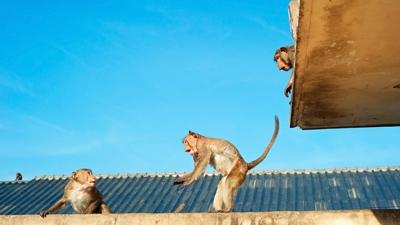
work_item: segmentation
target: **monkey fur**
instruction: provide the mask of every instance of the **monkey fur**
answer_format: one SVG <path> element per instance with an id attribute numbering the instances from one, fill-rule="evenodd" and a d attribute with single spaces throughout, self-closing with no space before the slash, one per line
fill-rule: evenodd
<path id="1" fill-rule="evenodd" d="M 71 203 L 73 208 L 76 213 L 85 214 L 89 214 L 98 213 L 107 214 L 111 213 L 111 210 L 103 200 L 102 194 L 96 189 L 96 179 L 91 170 L 89 169 L 80 169 L 73 173 L 69 180 L 64 189 L 64 194 L 60 200 L 59 200 L 52 206 L 48 210 L 40 212 L 40 216 L 44 218 L 49 214 L 54 212 L 66 206 L 69 201 Z"/>
<path id="2" fill-rule="evenodd" d="M 277 64 L 279 70 L 282 70 L 287 71 L 293 68 L 295 61 L 295 48 L 292 44 L 291 46 L 286 46 L 278 48 L 275 52 L 274 56 L 274 60 Z M 293 88 L 293 83 L 294 79 L 293 72 L 284 90 L 284 94 L 287 98 L 288 97 Z"/>
<path id="3" fill-rule="evenodd" d="M 247 163 L 240 154 L 236 147 L 228 141 L 222 139 L 206 137 L 191 131 L 184 137 L 183 142 L 185 151 L 193 156 L 194 162 L 194 168 L 192 172 L 177 178 L 173 183 L 185 186 L 189 185 L 205 173 L 206 166 L 209 164 L 214 167 L 217 172 L 221 173 L 223 177 L 219 182 L 213 203 L 214 210 L 218 212 L 229 212 L 233 207 L 233 199 L 238 189 L 245 179 L 247 172 L 263 161 L 269 152 L 272 146 L 275 141 L 279 131 L 279 120 L 277 116 L 275 116 L 275 129 L 268 145 L 260 157 L 249 163 Z"/>

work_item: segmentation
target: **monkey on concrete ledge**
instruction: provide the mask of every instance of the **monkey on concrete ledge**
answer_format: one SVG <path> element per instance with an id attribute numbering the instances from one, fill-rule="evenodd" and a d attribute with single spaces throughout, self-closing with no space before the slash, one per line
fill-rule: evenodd
<path id="1" fill-rule="evenodd" d="M 103 200 L 101 193 L 96 189 L 96 179 L 91 170 L 89 169 L 80 169 L 75 172 L 73 172 L 71 177 L 66 185 L 64 189 L 64 194 L 61 199 L 52 206 L 47 210 L 40 213 L 40 216 L 44 218 L 50 213 L 54 212 L 66 206 L 68 202 L 71 202 L 73 209 L 78 213 L 83 214 L 87 214 L 98 213 L 107 214 L 111 213 L 111 210 Z"/>
<path id="2" fill-rule="evenodd" d="M 256 166 L 264 160 L 274 143 L 279 131 L 279 122 L 278 117 L 275 116 L 275 127 L 274 132 L 268 145 L 260 157 L 247 164 L 235 146 L 226 140 L 206 137 L 191 131 L 184 137 L 183 142 L 185 151 L 192 155 L 195 163 L 193 171 L 178 178 L 173 183 L 185 186 L 189 185 L 205 173 L 206 166 L 210 164 L 223 176 L 218 185 L 213 204 L 214 209 L 218 212 L 229 212 L 233 207 L 233 199 L 237 190 L 244 181 L 246 177 L 247 172 Z"/>

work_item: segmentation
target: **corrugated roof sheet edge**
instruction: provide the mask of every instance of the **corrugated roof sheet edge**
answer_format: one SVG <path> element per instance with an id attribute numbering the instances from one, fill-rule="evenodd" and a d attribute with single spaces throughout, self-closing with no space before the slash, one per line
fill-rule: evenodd
<path id="1" fill-rule="evenodd" d="M 12 180 L 14 181 L 0 181 L 0 184 L 4 184 L 11 183 L 11 184 L 18 183 L 26 183 L 29 181 L 25 180 L 20 181 L 16 181 Z"/>
<path id="2" fill-rule="evenodd" d="M 308 174 L 329 173 L 352 172 L 362 172 L 385 171 L 396 171 L 400 170 L 400 166 L 388 166 L 384 167 L 377 167 L 355 168 L 339 168 L 317 169 L 306 169 L 284 170 L 267 170 L 251 171 L 248 173 L 252 175 L 275 174 Z M 135 173 L 113 174 L 96 174 L 96 177 L 105 179 L 108 178 L 118 178 L 141 177 L 159 177 L 174 176 L 178 176 L 186 172 L 164 172 L 162 173 Z M 33 180 L 49 179 L 47 180 L 67 179 L 71 176 L 69 175 L 46 175 L 42 176 L 36 176 Z M 205 176 L 214 176 L 219 174 L 215 172 L 210 173 L 206 173 Z M 0 181 L 3 182 L 17 182 L 15 181 Z"/>

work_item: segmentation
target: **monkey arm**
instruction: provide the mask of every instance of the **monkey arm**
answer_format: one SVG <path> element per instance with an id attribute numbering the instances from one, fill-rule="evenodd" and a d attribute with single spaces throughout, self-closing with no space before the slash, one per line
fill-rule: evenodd
<path id="1" fill-rule="evenodd" d="M 190 185 L 193 182 L 199 178 L 197 177 L 199 177 L 205 173 L 206 167 L 209 164 L 211 155 L 211 151 L 206 148 L 204 148 L 203 151 L 197 153 L 199 154 L 196 157 L 195 163 L 195 167 L 192 173 L 190 173 L 190 176 L 186 177 L 185 181 L 183 183 L 184 186 Z"/>
<path id="2" fill-rule="evenodd" d="M 100 213 L 99 212 L 99 207 L 102 203 L 102 200 L 100 199 L 96 199 L 96 200 L 90 203 L 84 212 L 84 214 Z"/>
<path id="3" fill-rule="evenodd" d="M 89 192 L 93 200 L 87 206 L 83 213 L 85 214 L 102 213 L 102 207 L 101 207 L 103 203 L 103 198 L 101 193 L 95 188 Z"/>
<path id="4" fill-rule="evenodd" d="M 111 209 L 108 206 L 103 200 L 102 194 L 96 189 L 95 189 L 93 193 L 92 193 L 95 199 L 95 201 L 91 202 L 88 206 L 84 212 L 86 214 L 91 214 L 95 213 L 108 214 L 112 213 Z"/>
<path id="5" fill-rule="evenodd" d="M 286 86 L 284 91 L 284 95 L 287 97 L 289 97 L 289 93 L 291 93 L 293 86 L 294 76 L 294 72 L 292 72 L 291 76 Z"/>
<path id="6" fill-rule="evenodd" d="M 193 175 L 191 174 L 194 172 L 189 172 L 191 173 L 187 173 L 181 176 L 176 179 L 175 180 L 173 184 L 175 185 L 179 184 L 183 184 L 187 179 L 188 178 Z M 196 165 L 200 159 L 200 157 L 198 153 L 195 153 L 194 155 L 193 153 L 194 167 L 196 167 Z"/>
<path id="7" fill-rule="evenodd" d="M 173 184 L 175 185 L 184 183 L 186 179 L 190 177 L 192 174 L 193 173 L 189 173 L 185 174 L 181 176 L 176 179 L 175 180 Z"/>
<path id="8" fill-rule="evenodd" d="M 52 206 L 47 210 L 46 211 L 42 211 L 40 214 L 41 217 L 43 218 L 47 216 L 48 214 L 56 211 L 60 209 L 65 207 L 67 203 L 67 199 L 64 197 L 63 197 Z"/>

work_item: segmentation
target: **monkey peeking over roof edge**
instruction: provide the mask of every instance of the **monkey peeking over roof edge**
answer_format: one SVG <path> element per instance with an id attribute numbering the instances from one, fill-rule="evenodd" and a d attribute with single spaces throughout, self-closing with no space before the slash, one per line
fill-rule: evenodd
<path id="1" fill-rule="evenodd" d="M 247 172 L 256 166 L 264 160 L 269 152 L 277 137 L 279 130 L 279 120 L 277 116 L 275 116 L 275 126 L 274 131 L 269 143 L 260 157 L 253 161 L 247 163 L 240 154 L 237 148 L 230 142 L 222 139 L 206 137 L 191 131 L 183 138 L 184 150 L 193 156 L 194 162 L 194 168 L 192 172 L 183 175 L 177 178 L 174 182 L 174 184 L 180 184 L 186 187 L 196 180 L 205 173 L 206 167 L 209 164 L 214 167 L 216 171 L 222 174 L 223 176 L 218 185 L 216 193 L 214 197 L 213 205 L 215 212 L 229 212 L 233 207 L 233 200 L 237 190 L 245 180 Z"/>
<path id="2" fill-rule="evenodd" d="M 82 214 L 87 214 L 98 213 L 107 214 L 111 213 L 111 210 L 103 200 L 102 194 L 96 189 L 96 178 L 90 169 L 85 169 L 84 168 L 73 172 L 69 180 L 64 189 L 64 194 L 60 200 L 59 200 L 52 206 L 48 210 L 40 212 L 40 216 L 44 218 L 50 213 L 54 212 L 66 206 L 70 201 L 75 212 Z"/>
<path id="3" fill-rule="evenodd" d="M 284 46 L 277 49 L 274 54 L 274 60 L 277 64 L 277 66 L 279 70 L 288 71 L 293 68 L 295 61 L 295 48 L 292 44 L 291 46 Z M 284 94 L 287 98 L 291 92 L 293 88 L 294 77 L 294 73 L 293 71 L 284 90 Z"/>

